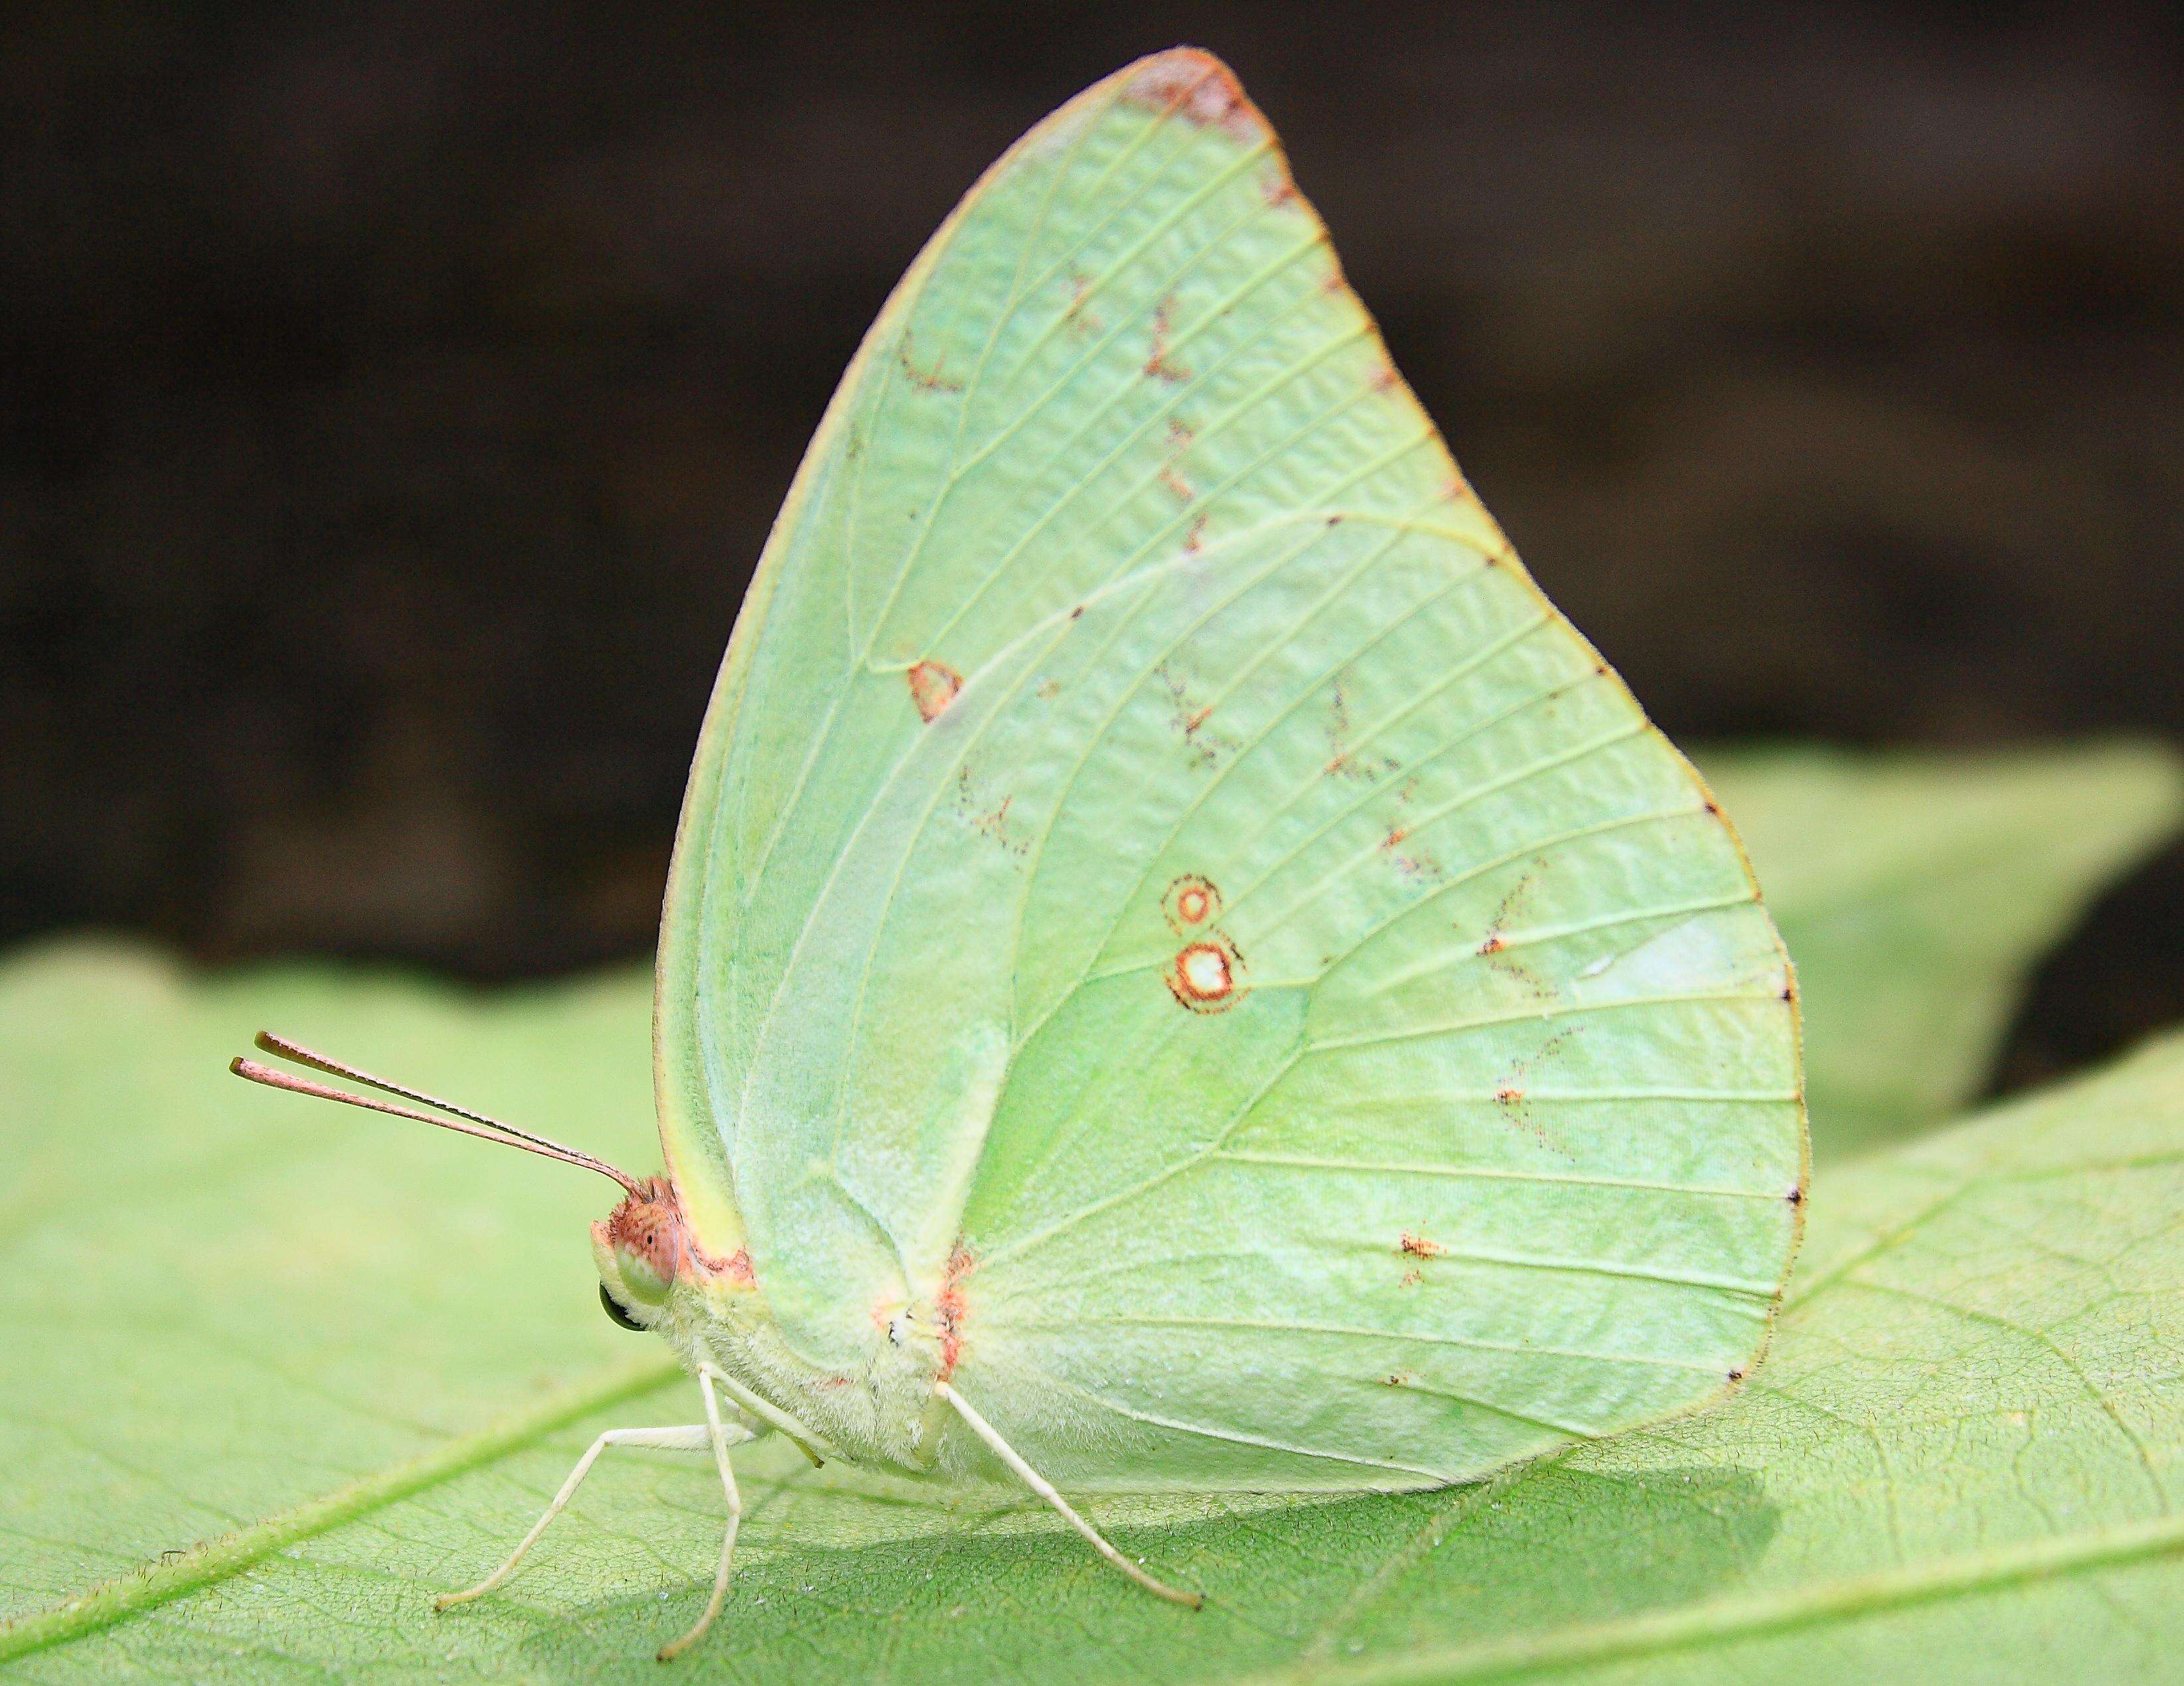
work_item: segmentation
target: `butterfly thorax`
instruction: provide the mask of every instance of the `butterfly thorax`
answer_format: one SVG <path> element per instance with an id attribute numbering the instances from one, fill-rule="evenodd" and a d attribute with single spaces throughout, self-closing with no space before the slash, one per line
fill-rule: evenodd
<path id="1" fill-rule="evenodd" d="M 672 1181 L 654 1177 L 592 1227 L 594 1253 L 606 1294 L 632 1323 L 661 1336 L 692 1374 L 710 1364 L 809 1430 L 811 1437 L 854 1461 L 923 1474 L 948 1461 L 939 1441 L 933 1382 L 952 1373 L 961 1353 L 965 1310 L 961 1283 L 968 1259 L 959 1253 L 928 1290 L 872 1308 L 871 1339 L 860 1362 L 834 1369 L 816 1365 L 793 1348 L 775 1318 L 746 1252 L 716 1257 L 699 1244 Z"/>

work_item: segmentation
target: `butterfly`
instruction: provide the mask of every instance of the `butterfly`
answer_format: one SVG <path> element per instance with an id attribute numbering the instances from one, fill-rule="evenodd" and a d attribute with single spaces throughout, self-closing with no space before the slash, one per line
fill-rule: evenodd
<path id="1" fill-rule="evenodd" d="M 1323 1493 L 1435 1487 L 1704 1404 L 1758 1362 L 1800 1231 L 1807 1162 L 1793 974 L 1734 835 L 1698 777 L 1525 573 L 1396 371 L 1265 120 L 1216 58 L 1177 48 L 1103 80 L 1031 130 L 977 184 L 907 271 L 852 362 L 794 482 L 733 632 L 694 756 L 665 900 L 657 962 L 654 1059 L 665 1175 L 645 1177 L 265 1036 L 260 1047 L 446 1114 L 370 1098 L 247 1059 L 245 1077 L 473 1132 L 599 1171 L 625 1192 L 592 1236 L 607 1315 L 666 1339 L 698 1383 L 702 1423 L 603 1434 L 507 1562 L 454 1603 L 500 1586 L 610 1444 L 709 1453 L 729 1517 L 710 1599 L 670 1657 L 700 1637 L 727 1596 L 739 1508 L 729 1448 L 761 1434 L 891 1471 L 1028 1486 L 1123 1575 L 1179 1604 L 1199 1602 L 1115 1549 L 1064 1496 L 1113 1491 Z"/>

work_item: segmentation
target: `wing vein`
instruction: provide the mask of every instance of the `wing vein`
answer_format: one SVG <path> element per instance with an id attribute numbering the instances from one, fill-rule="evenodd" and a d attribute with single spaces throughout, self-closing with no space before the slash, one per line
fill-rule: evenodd
<path id="1" fill-rule="evenodd" d="M 1450 1477 L 1440 1472 L 1392 1460 L 1316 1449 L 1239 1431 L 1218 1428 L 1145 1411 L 1126 1404 L 1102 1392 L 1040 1371 L 1048 1382 L 1100 1408 L 1145 1424 L 1193 1436 L 1279 1451 L 1320 1460 L 1385 1469 L 1425 1478 L 1436 1484 L 1445 1484 Z"/>
<path id="2" fill-rule="evenodd" d="M 1712 1372 L 1717 1368 L 1710 1364 L 1649 1354 L 1563 1348 L 1522 1343 L 1491 1341 L 1468 1337 L 1284 1319 L 1260 1319 L 1157 1315 L 1093 1315 L 1050 1319 L 1013 1319 L 997 1310 L 991 1321 L 1013 1330 L 1042 1329 L 1064 1332 L 1089 1326 L 1189 1330 L 1225 1330 L 1242 1332 L 1354 1337 L 1513 1354 Z"/>
<path id="3" fill-rule="evenodd" d="M 1741 1002 L 1774 1005 L 1781 1000 L 1779 991 L 1690 991 L 1624 997 L 1599 1002 L 1539 1005 L 1513 1013 L 1472 1016 L 1401 1030 L 1306 1042 L 1308 1052 L 1368 1047 L 1466 1032 L 1510 1024 L 1535 1022 L 1642 1008 L 1712 1002 Z"/>
<path id="4" fill-rule="evenodd" d="M 1273 1153 L 1247 1149 L 1225 1149 L 1215 1157 L 1236 1163 L 1303 1170 L 1621 1189 L 1685 1196 L 1781 1202 L 1786 1191 L 1670 1182 L 1640 1178 L 1606 1176 L 1412 1161 L 1384 1162 Z M 1527 1100 L 1592 1101 L 1652 1098 L 1793 1102 L 1800 1098 L 1797 1091 L 1734 1091 L 1613 1090 L 1580 1092 L 1528 1091 Z M 1491 1101 L 1490 1092 L 1451 1097 Z"/>

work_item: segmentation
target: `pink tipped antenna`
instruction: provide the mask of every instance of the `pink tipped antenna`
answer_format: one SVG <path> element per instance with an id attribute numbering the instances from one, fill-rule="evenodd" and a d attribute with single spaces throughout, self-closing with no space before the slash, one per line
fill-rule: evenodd
<path id="1" fill-rule="evenodd" d="M 641 1197 L 644 1191 L 632 1176 L 602 1160 L 546 1138 L 409 1087 L 395 1084 L 326 1057 L 269 1032 L 259 1031 L 254 1041 L 259 1049 L 323 1072 L 339 1075 L 453 1115 L 448 1119 L 342 1090 L 238 1056 L 229 1068 L 237 1076 L 267 1086 L 328 1100 L 458 1131 L 590 1170 L 614 1181 L 631 1195 Z"/>

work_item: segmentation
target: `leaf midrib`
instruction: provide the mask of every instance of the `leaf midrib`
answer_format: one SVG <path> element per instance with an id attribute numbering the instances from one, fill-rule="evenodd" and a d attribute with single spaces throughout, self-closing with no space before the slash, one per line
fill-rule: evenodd
<path id="1" fill-rule="evenodd" d="M 147 1564 L 93 1586 L 76 1597 L 0 1622 L 0 1664 L 86 1636 L 234 1576 L 280 1549 L 319 1535 L 504 1457 L 600 1410 L 653 1389 L 679 1373 L 672 1360 L 661 1357 L 620 1366 L 559 1389 L 533 1405 L 425 1453 L 228 1533 L 203 1542 L 176 1558 Z"/>

